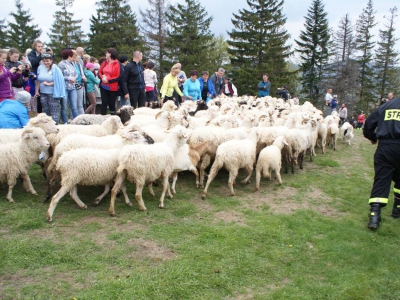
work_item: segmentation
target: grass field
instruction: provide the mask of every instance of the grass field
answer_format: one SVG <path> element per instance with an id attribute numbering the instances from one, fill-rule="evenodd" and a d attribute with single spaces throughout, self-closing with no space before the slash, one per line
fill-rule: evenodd
<path id="1" fill-rule="evenodd" d="M 367 229 L 369 195 L 373 178 L 373 153 L 375 148 L 357 132 L 352 146 L 338 142 L 338 151 L 329 150 L 323 156 L 318 148 L 314 162 L 305 162 L 303 171 L 296 168 L 296 174 L 282 174 L 283 185 L 279 186 L 276 181 L 262 180 L 260 192 L 255 192 L 254 175 L 252 184 L 243 185 L 239 182 L 245 173 L 239 173 L 235 197 L 228 196 L 227 173 L 222 170 L 210 187 L 207 200 L 201 200 L 201 191 L 195 188 L 194 175 L 187 173 L 180 174 L 177 186 L 177 195 L 171 200 L 166 198 L 164 210 L 158 209 L 158 198 L 152 198 L 145 189 L 144 200 L 149 213 L 139 211 L 136 204 L 132 207 L 126 207 L 121 196 L 116 203 L 116 218 L 108 216 L 109 196 L 96 208 L 89 205 L 101 191 L 102 187 L 81 187 L 78 191 L 83 201 L 90 206 L 88 210 L 80 210 L 68 195 L 62 199 L 55 211 L 53 224 L 46 223 L 45 215 L 48 205 L 42 203 L 46 184 L 36 165 L 31 171 L 32 182 L 40 196 L 27 195 L 19 182 L 14 191 L 14 205 L 6 201 L 6 186 L 2 185 L 0 191 L 0 299 L 259 299 L 400 299 L 400 268 L 399 235 L 400 221 L 390 218 L 392 201 L 383 211 L 383 222 L 379 230 L 374 232 Z M 129 194 L 132 201 L 134 188 L 129 184 Z M 155 192 L 159 197 L 161 187 L 156 187 Z"/>

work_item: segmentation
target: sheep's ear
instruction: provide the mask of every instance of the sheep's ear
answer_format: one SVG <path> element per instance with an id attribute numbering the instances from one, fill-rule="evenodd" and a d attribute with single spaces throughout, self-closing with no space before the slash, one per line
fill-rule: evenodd
<path id="1" fill-rule="evenodd" d="M 27 130 L 23 132 L 21 136 L 23 139 L 27 139 L 29 138 L 31 133 L 33 133 L 33 131 L 31 130 Z"/>
<path id="2" fill-rule="evenodd" d="M 207 121 L 206 124 L 207 127 L 210 123 L 210 121 Z"/>
<path id="3" fill-rule="evenodd" d="M 155 119 L 159 119 L 157 118 L 160 117 L 160 115 L 164 112 L 162 111 L 158 113 L 157 113 L 155 117 Z"/>
<path id="4" fill-rule="evenodd" d="M 268 116 L 264 115 L 261 115 L 258 120 L 260 122 L 264 121 L 264 119 Z"/>
<path id="5" fill-rule="evenodd" d="M 37 117 L 30 119 L 30 123 L 35 124 L 39 123 L 39 121 Z"/>

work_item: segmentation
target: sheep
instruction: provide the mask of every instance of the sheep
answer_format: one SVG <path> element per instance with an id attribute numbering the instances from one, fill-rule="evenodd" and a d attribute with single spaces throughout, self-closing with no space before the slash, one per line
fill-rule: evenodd
<path id="1" fill-rule="evenodd" d="M 329 123 L 327 131 L 327 141 L 328 145 L 330 145 L 333 150 L 336 150 L 336 141 L 339 133 L 339 129 L 336 123 L 336 122 L 332 123 Z"/>
<path id="2" fill-rule="evenodd" d="M 111 116 L 112 115 L 106 115 L 88 114 L 82 114 L 74 118 L 70 123 L 70 125 L 95 125 L 95 124 L 99 125 Z"/>
<path id="3" fill-rule="evenodd" d="M 161 109 L 157 109 L 146 107 L 141 107 L 134 110 L 134 115 L 145 115 L 156 116 L 159 112 L 164 111 L 168 111 L 170 112 L 175 110 L 178 109 L 178 108 L 172 100 L 167 100 L 163 105 Z"/>
<path id="4" fill-rule="evenodd" d="M 59 129 L 55 124 L 51 117 L 46 115 L 45 113 L 40 113 L 35 117 L 30 119 L 26 126 L 22 129 L 0 129 L 0 144 L 18 142 L 24 129 L 41 128 L 46 134 L 53 133 L 58 133 Z"/>
<path id="5" fill-rule="evenodd" d="M 353 127 L 350 123 L 346 122 L 342 125 L 341 129 L 342 135 L 342 139 L 350 145 L 351 145 L 351 139 L 355 138 L 354 137 L 353 132 Z"/>
<path id="6" fill-rule="evenodd" d="M 205 187 L 201 196 L 203 200 L 206 197 L 208 188 L 220 169 L 224 166 L 229 172 L 229 177 L 228 184 L 233 197 L 235 193 L 233 185 L 238 174 L 238 170 L 241 168 L 246 168 L 248 175 L 242 182 L 244 184 L 249 182 L 253 170 L 253 166 L 256 158 L 256 149 L 258 138 L 258 134 L 256 128 L 251 130 L 248 140 L 233 140 L 223 143 L 218 147 L 215 160 L 213 164 Z"/>
<path id="7" fill-rule="evenodd" d="M 189 114 L 191 116 L 195 116 L 197 112 L 204 110 L 203 111 L 209 110 L 207 109 L 209 108 L 204 100 L 201 100 L 197 102 L 197 106 L 195 111 L 190 111 Z"/>
<path id="8" fill-rule="evenodd" d="M 320 146 L 323 154 L 325 154 L 325 150 L 327 134 L 327 125 L 323 122 L 318 122 L 317 129 L 318 134 L 317 141 L 318 142 L 320 143 Z"/>
<path id="9" fill-rule="evenodd" d="M 142 196 L 143 185 L 147 183 L 150 187 L 152 182 L 161 177 L 163 187 L 161 196 L 159 200 L 159 207 L 164 209 L 164 198 L 168 188 L 168 179 L 173 170 L 173 165 L 177 150 L 185 144 L 187 140 L 186 130 L 183 126 L 178 126 L 173 129 L 168 137 L 164 142 L 151 145 L 129 145 L 124 147 L 118 157 L 118 163 L 117 174 L 111 194 L 111 198 L 109 212 L 111 216 L 115 216 L 115 210 L 114 206 L 116 195 L 123 184 L 127 180 L 136 184 L 136 191 L 135 196 L 140 210 L 147 210 L 144 204 Z M 172 198 L 172 194 L 168 195 Z"/>
<path id="10" fill-rule="evenodd" d="M 14 202 L 12 195 L 13 188 L 16 183 L 16 179 L 20 176 L 23 180 L 24 189 L 32 194 L 37 195 L 37 194 L 32 185 L 28 174 L 29 168 L 32 164 L 38 160 L 38 157 L 41 152 L 49 147 L 49 143 L 45 137 L 45 132 L 40 128 L 32 127 L 28 129 L 23 129 L 22 133 L 18 142 L 0 145 L 0 157 L 3 157 L 0 161 L 0 182 L 7 182 L 9 187 L 7 196 L 7 200 L 12 203 Z"/>
<path id="11" fill-rule="evenodd" d="M 284 145 L 288 145 L 285 140 L 284 136 L 279 136 L 273 143 L 272 145 L 268 146 L 261 151 L 257 161 L 256 170 L 256 190 L 260 190 L 260 184 L 261 174 L 262 172 L 264 177 L 269 177 L 270 181 L 271 179 L 272 171 L 274 171 L 279 184 L 282 184 L 282 181 L 280 173 L 281 165 L 281 159 L 282 161 L 281 153 Z"/>

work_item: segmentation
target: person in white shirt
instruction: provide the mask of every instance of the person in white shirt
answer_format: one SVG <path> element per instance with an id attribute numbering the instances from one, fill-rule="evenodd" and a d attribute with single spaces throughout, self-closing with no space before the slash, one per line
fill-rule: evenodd
<path id="1" fill-rule="evenodd" d="M 146 102 L 145 106 L 149 106 L 150 102 L 153 102 L 158 100 L 158 98 L 155 91 L 155 87 L 157 83 L 157 76 L 154 70 L 155 65 L 152 61 L 148 61 L 146 65 L 146 69 L 144 70 L 143 75 L 145 83 L 146 98 Z"/>
<path id="2" fill-rule="evenodd" d="M 325 108 L 326 112 L 326 116 L 330 115 L 332 112 L 331 103 L 332 97 L 333 99 L 332 94 L 332 89 L 330 88 L 327 89 L 327 94 L 325 96 L 325 100 L 326 104 Z"/>
<path id="3" fill-rule="evenodd" d="M 229 78 L 228 77 L 224 77 L 224 83 L 222 92 L 227 96 L 232 97 L 232 96 L 236 96 L 238 95 L 237 90 L 237 88 L 231 83 Z"/>

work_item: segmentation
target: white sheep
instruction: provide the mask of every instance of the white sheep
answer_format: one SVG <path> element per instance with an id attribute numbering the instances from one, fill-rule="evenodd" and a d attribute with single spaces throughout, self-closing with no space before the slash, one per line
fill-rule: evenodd
<path id="1" fill-rule="evenodd" d="M 18 142 L 0 145 L 0 157 L 2 158 L 0 161 L 0 182 L 7 182 L 9 189 L 8 188 L 7 200 L 10 202 L 14 202 L 12 195 L 13 188 L 19 175 L 22 178 L 24 187 L 27 191 L 33 194 L 37 194 L 32 185 L 28 173 L 29 169 L 32 164 L 38 160 L 38 157 L 41 152 L 49 147 L 49 143 L 45 137 L 45 132 L 40 128 L 32 128 L 28 129 L 23 129 L 22 133 Z"/>
<path id="2" fill-rule="evenodd" d="M 282 184 L 282 181 L 280 173 L 282 157 L 282 151 L 283 147 L 287 144 L 283 136 L 279 136 L 273 143 L 272 145 L 268 146 L 261 151 L 257 162 L 256 169 L 256 189 L 259 190 L 260 186 L 261 173 L 264 177 L 268 177 L 271 180 L 272 171 L 274 171 L 279 184 Z"/>
<path id="3" fill-rule="evenodd" d="M 205 187 L 201 195 L 203 199 L 206 197 L 208 188 L 220 169 L 224 166 L 229 172 L 229 177 L 228 184 L 230 188 L 232 197 L 235 195 L 233 185 L 238 174 L 239 168 L 245 168 L 248 175 L 241 183 L 248 183 L 250 179 L 253 170 L 253 166 L 256 158 L 256 149 L 258 138 L 258 134 L 256 128 L 253 128 L 250 133 L 248 139 L 242 140 L 233 140 L 223 143 L 218 147 L 215 160 L 213 164 Z"/>
<path id="4" fill-rule="evenodd" d="M 159 207 L 164 208 L 164 198 L 168 188 L 168 179 L 173 170 L 174 157 L 176 156 L 176 151 L 185 144 L 187 140 L 186 129 L 181 126 L 176 126 L 171 132 L 167 139 L 163 142 L 150 145 L 130 145 L 123 148 L 118 158 L 119 166 L 118 164 L 117 175 L 111 195 L 111 199 L 109 211 L 112 216 L 116 215 L 114 205 L 116 196 L 122 184 L 127 180 L 136 184 L 136 191 L 135 196 L 140 210 L 146 210 L 142 196 L 142 189 L 145 184 L 151 185 L 151 183 L 161 177 L 163 187 L 161 196 L 159 200 Z"/>
<path id="5" fill-rule="evenodd" d="M 351 141 L 354 137 L 353 132 L 353 127 L 350 123 L 346 122 L 342 125 L 341 130 L 342 139 L 350 145 L 351 145 Z"/>
<path id="6" fill-rule="evenodd" d="M 337 138 L 339 134 L 339 129 L 336 122 L 332 123 L 330 122 L 328 126 L 327 133 L 327 144 L 331 146 L 335 151 L 336 149 L 336 144 Z"/>
<path id="7" fill-rule="evenodd" d="M 78 116 L 71 121 L 70 125 L 92 125 L 96 124 L 99 125 L 111 116 L 112 115 L 106 115 L 88 114 L 82 114 Z"/>

